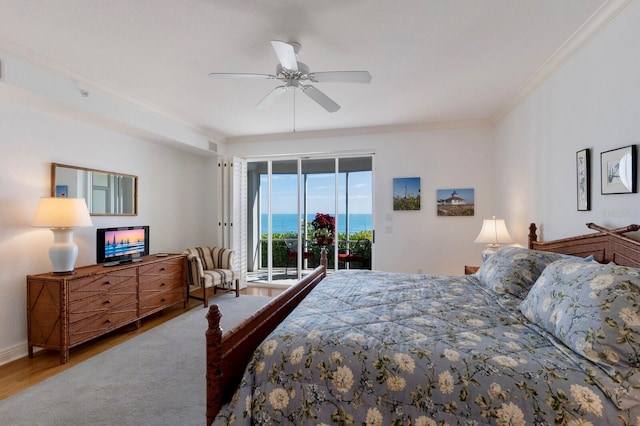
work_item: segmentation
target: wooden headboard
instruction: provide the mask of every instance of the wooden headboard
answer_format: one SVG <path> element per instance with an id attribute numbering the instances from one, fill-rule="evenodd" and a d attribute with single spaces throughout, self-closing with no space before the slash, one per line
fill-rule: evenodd
<path id="1" fill-rule="evenodd" d="M 613 262 L 619 265 L 640 268 L 640 242 L 622 234 L 640 230 L 640 225 L 633 224 L 625 227 L 610 229 L 591 223 L 587 223 L 586 227 L 599 231 L 594 233 L 546 242 L 538 242 L 536 232 L 536 226 L 533 222 L 529 228 L 529 249 L 558 252 L 583 257 L 593 255 L 596 261 L 603 263 Z"/>

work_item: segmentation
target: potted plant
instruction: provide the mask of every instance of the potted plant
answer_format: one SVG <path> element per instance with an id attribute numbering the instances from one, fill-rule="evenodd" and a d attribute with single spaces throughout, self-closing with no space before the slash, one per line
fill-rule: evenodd
<path id="1" fill-rule="evenodd" d="M 319 245 L 332 244 L 335 237 L 335 218 L 328 214 L 321 213 L 317 213 L 314 219 L 311 223 L 312 233 L 313 237 L 317 239 L 316 240 Z"/>

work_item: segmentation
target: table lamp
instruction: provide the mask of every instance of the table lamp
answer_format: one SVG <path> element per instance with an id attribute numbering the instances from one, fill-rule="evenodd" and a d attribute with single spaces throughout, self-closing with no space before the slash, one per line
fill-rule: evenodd
<path id="1" fill-rule="evenodd" d="M 474 242 L 487 244 L 487 248 L 482 253 L 483 262 L 486 260 L 499 249 L 501 243 L 512 243 L 513 241 L 507 230 L 504 219 L 497 219 L 494 215 L 491 219 L 486 219 L 483 221 L 483 225 L 479 234 Z"/>
<path id="2" fill-rule="evenodd" d="M 31 226 L 50 228 L 54 235 L 54 244 L 49 250 L 49 254 L 53 267 L 54 274 L 69 274 L 74 273 L 74 267 L 78 252 L 78 247 L 73 240 L 73 231 L 75 227 L 93 226 L 85 200 L 81 198 L 41 198 Z"/>

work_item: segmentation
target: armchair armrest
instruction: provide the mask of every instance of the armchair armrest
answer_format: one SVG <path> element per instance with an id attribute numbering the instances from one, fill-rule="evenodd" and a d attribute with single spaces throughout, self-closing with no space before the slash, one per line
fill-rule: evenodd
<path id="1" fill-rule="evenodd" d="M 204 271 L 201 259 L 195 254 L 191 254 L 187 251 L 184 252 L 187 254 L 187 278 L 189 286 L 202 286 L 202 279 L 204 275 Z"/>

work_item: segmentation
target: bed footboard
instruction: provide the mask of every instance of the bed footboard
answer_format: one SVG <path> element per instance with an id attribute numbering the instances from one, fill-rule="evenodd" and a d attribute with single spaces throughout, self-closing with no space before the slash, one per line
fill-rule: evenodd
<path id="1" fill-rule="evenodd" d="M 321 265 L 294 285 L 279 295 L 253 315 L 229 331 L 224 333 L 220 326 L 220 321 L 222 314 L 215 303 L 211 306 L 207 315 L 209 325 L 206 334 L 207 365 L 206 370 L 207 425 L 211 425 L 215 417 L 223 405 L 230 400 L 239 384 L 245 369 L 255 349 L 266 337 L 301 301 L 326 275 L 326 267 Z"/>

